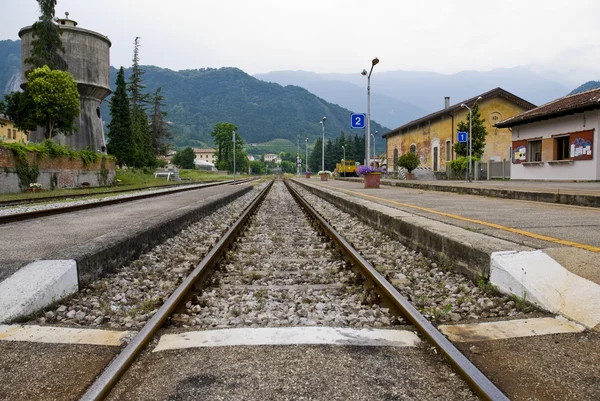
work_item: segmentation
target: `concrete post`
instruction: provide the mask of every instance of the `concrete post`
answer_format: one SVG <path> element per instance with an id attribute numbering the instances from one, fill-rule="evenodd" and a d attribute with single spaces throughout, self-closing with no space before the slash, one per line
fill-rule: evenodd
<path id="1" fill-rule="evenodd" d="M 487 172 L 487 180 L 489 181 L 491 177 L 491 171 L 492 161 L 490 160 L 488 161 Z"/>
<path id="2" fill-rule="evenodd" d="M 503 159 L 502 164 L 502 178 L 504 181 L 505 177 L 505 165 L 506 159 Z"/>

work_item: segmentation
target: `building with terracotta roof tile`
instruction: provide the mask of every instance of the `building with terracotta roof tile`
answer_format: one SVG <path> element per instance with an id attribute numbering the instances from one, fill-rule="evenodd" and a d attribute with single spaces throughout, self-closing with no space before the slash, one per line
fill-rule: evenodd
<path id="1" fill-rule="evenodd" d="M 600 165 L 597 155 L 600 149 L 598 134 L 600 127 L 600 88 L 563 97 L 499 122 L 495 126 L 501 129 L 507 128 L 512 131 L 511 172 L 511 179 L 532 180 L 581 180 L 600 181 Z"/>

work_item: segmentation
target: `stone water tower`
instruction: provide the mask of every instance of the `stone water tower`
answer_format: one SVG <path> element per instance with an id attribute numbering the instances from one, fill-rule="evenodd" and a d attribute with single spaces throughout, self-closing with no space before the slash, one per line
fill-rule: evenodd
<path id="1" fill-rule="evenodd" d="M 77 117 L 75 122 L 76 132 L 69 136 L 57 135 L 54 139 L 61 144 L 70 146 L 79 150 L 88 148 L 95 151 L 106 152 L 102 118 L 100 109 L 101 101 L 111 93 L 109 75 L 110 63 L 109 59 L 111 43 L 107 37 L 99 33 L 77 27 L 77 22 L 68 18 L 70 13 L 66 13 L 66 18 L 56 20 L 62 32 L 61 39 L 65 49 L 65 53 L 61 55 L 68 65 L 68 70 L 75 79 L 80 97 L 81 114 Z M 26 87 L 27 79 L 24 74 L 30 67 L 24 64 L 24 60 L 29 57 L 33 35 L 32 26 L 21 28 L 18 35 L 21 39 L 21 65 L 22 87 Z M 38 143 L 44 139 L 43 132 L 39 129 L 31 134 L 31 140 Z"/>

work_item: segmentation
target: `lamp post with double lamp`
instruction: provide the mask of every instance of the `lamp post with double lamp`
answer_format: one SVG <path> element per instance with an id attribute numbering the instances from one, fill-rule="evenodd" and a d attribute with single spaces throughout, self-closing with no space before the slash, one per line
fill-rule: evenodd
<path id="1" fill-rule="evenodd" d="M 461 107 L 467 108 L 469 111 L 469 141 L 468 150 L 467 181 L 471 183 L 471 179 L 472 149 L 472 109 L 476 104 L 478 101 L 482 99 L 482 98 L 480 95 L 472 105 L 470 109 L 465 103 L 461 104 Z"/>
<path id="2" fill-rule="evenodd" d="M 379 63 L 379 60 L 376 56 L 372 61 L 372 65 L 369 72 L 367 73 L 366 69 L 363 69 L 362 74 L 363 76 L 367 76 L 367 110 L 366 121 L 365 144 L 365 165 L 370 165 L 370 104 L 370 79 L 374 66 Z"/>
<path id="3" fill-rule="evenodd" d="M 236 139 L 236 132 L 234 131 L 232 131 L 232 135 L 233 151 L 233 167 L 234 183 L 236 180 L 236 162 L 235 157 Z"/>
<path id="4" fill-rule="evenodd" d="M 320 122 L 320 123 L 322 126 L 322 167 L 321 171 L 325 171 L 324 162 L 324 151 L 325 147 L 324 142 L 324 126 L 326 119 L 325 115 Z"/>
<path id="5" fill-rule="evenodd" d="M 346 176 L 345 163 L 345 147 L 346 146 L 342 145 L 343 153 L 343 158 L 342 162 L 343 174 L 344 178 Z"/>
<path id="6" fill-rule="evenodd" d="M 305 141 L 305 172 L 308 172 L 308 153 L 307 149 L 309 138 L 306 138 Z"/>

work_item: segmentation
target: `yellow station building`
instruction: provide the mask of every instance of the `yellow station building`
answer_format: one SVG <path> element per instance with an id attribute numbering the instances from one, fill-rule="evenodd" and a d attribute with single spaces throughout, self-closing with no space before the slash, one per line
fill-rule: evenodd
<path id="1" fill-rule="evenodd" d="M 29 132 L 19 130 L 15 127 L 14 122 L 10 121 L 4 114 L 0 114 L 0 140 L 6 143 L 11 143 L 15 142 L 20 143 L 29 143 Z"/>
<path id="2" fill-rule="evenodd" d="M 417 153 L 421 162 L 420 167 L 430 168 L 434 171 L 445 171 L 447 163 L 456 157 L 452 147 L 457 140 L 457 128 L 460 121 L 469 122 L 469 110 L 460 104 L 464 104 L 471 108 L 480 96 L 481 98 L 477 103 L 487 131 L 486 142 L 482 161 L 486 162 L 490 160 L 499 161 L 505 159 L 510 160 L 511 156 L 512 137 L 510 129 L 500 129 L 493 126 L 497 123 L 536 107 L 535 105 L 500 88 L 496 88 L 483 94 L 450 106 L 450 99 L 446 96 L 444 109 L 425 116 L 390 131 L 383 135 L 386 140 L 387 167 L 391 172 L 396 170 L 399 156 L 407 152 Z"/>

